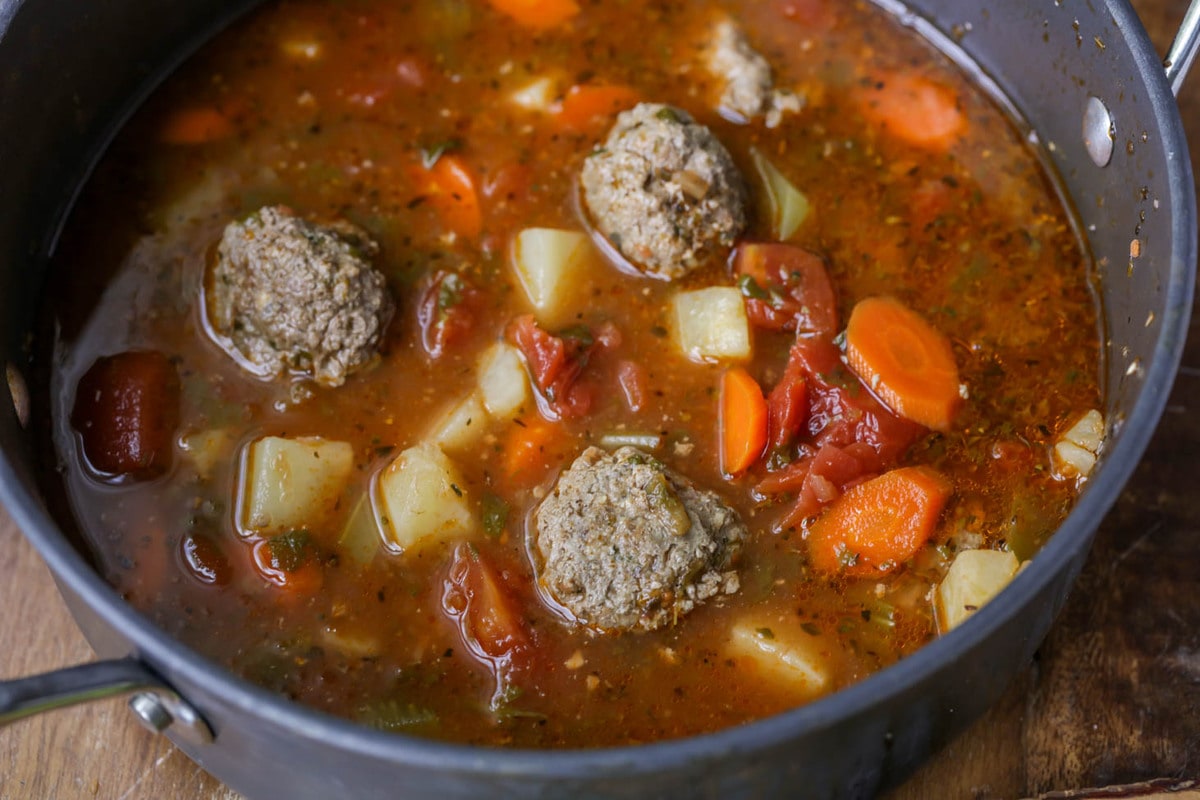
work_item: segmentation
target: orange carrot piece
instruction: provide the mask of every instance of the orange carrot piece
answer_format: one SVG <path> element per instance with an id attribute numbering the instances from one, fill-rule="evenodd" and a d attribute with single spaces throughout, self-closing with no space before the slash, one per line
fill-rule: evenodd
<path id="1" fill-rule="evenodd" d="M 531 415 L 522 425 L 514 424 L 505 442 L 503 463 L 505 475 L 510 479 L 530 479 L 531 482 L 540 478 L 549 463 L 550 449 L 555 439 L 559 434 L 559 426 L 536 415 Z"/>
<path id="2" fill-rule="evenodd" d="M 257 540 L 252 546 L 252 560 L 256 569 L 264 580 L 277 587 L 298 595 L 309 596 L 320 590 L 324 580 L 324 574 L 318 559 L 309 553 L 294 549 L 295 545 L 285 542 L 282 547 L 276 543 L 293 534 L 286 534 L 268 539 Z"/>
<path id="3" fill-rule="evenodd" d="M 160 130 L 160 136 L 163 141 L 172 144 L 181 144 L 192 145 L 209 143 L 232 136 L 235 131 L 232 121 L 218 110 L 206 107 L 182 108 L 167 119 Z"/>
<path id="4" fill-rule="evenodd" d="M 557 108 L 556 118 L 562 127 L 576 131 L 582 131 L 596 125 L 608 122 L 619 112 L 632 107 L 640 101 L 640 94 L 631 87 L 620 85 L 575 85 L 570 88 Z"/>
<path id="5" fill-rule="evenodd" d="M 508 15 L 521 25 L 539 31 L 555 27 L 574 17 L 581 10 L 575 0 L 490 0 L 492 7 Z"/>
<path id="6" fill-rule="evenodd" d="M 890 571 L 911 558 L 933 533 L 943 508 L 954 490 L 948 479 L 929 467 L 916 466 L 896 469 L 850 488 L 810 525 L 807 538 L 811 562 L 819 570 L 856 577 L 876 576 Z"/>
<path id="7" fill-rule="evenodd" d="M 721 470 L 726 476 L 735 476 L 743 472 L 755 463 L 762 454 L 766 446 L 768 424 L 767 403 L 757 382 L 742 367 L 732 367 L 722 375 L 719 405 L 719 430 Z"/>
<path id="8" fill-rule="evenodd" d="M 446 227 L 459 235 L 469 238 L 477 238 L 481 232 L 483 217 L 477 189 L 477 182 L 472 171 L 460 157 L 452 154 L 442 154 L 429 169 L 420 168 L 416 177 L 420 192 L 436 211 Z"/>
<path id="9" fill-rule="evenodd" d="M 950 89 L 918 75 L 899 73 L 875 81 L 860 95 L 860 106 L 867 119 L 906 143 L 937 152 L 944 152 L 966 131 L 967 121 L 965 113 L 959 108 L 957 95 Z"/>
<path id="10" fill-rule="evenodd" d="M 897 415 L 936 430 L 947 431 L 961 402 L 959 375 L 949 340 L 923 318 L 894 298 L 885 296 L 864 299 L 853 308 L 846 330 L 846 356 L 848 365 L 878 396 Z"/>

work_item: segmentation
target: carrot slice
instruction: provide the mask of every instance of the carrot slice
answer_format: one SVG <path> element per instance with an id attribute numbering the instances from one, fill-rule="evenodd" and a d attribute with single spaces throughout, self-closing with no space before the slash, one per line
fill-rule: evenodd
<path id="1" fill-rule="evenodd" d="M 846 356 L 848 365 L 879 397 L 893 411 L 900 416 L 936 430 L 947 431 L 961 402 L 959 375 L 949 340 L 920 316 L 892 297 L 872 297 L 860 301 L 852 311 L 846 331 Z"/>
<path id="2" fill-rule="evenodd" d="M 503 445 L 504 456 L 503 460 L 504 474 L 508 479 L 532 482 L 540 480 L 549 464 L 555 439 L 562 434 L 558 424 L 548 422 L 535 414 L 521 424 L 513 426 Z"/>
<path id="3" fill-rule="evenodd" d="M 539 31 L 555 27 L 574 17 L 581 10 L 575 0 L 490 0 L 492 7 L 508 15 L 521 25 Z"/>
<path id="4" fill-rule="evenodd" d="M 952 492 L 952 485 L 943 475 L 928 467 L 916 466 L 896 469 L 849 489 L 809 526 L 808 533 L 809 554 L 813 565 L 822 571 L 858 577 L 868 577 L 889 572 L 913 556 L 932 534 L 942 511 Z"/>
<path id="5" fill-rule="evenodd" d="M 186 144 L 191 145 L 208 143 L 229 137 L 235 132 L 234 124 L 222 113 L 216 109 L 205 107 L 180 109 L 167 119 L 160 130 L 160 136 L 163 141 L 172 144 Z"/>
<path id="6" fill-rule="evenodd" d="M 722 375 L 719 405 L 719 416 L 721 471 L 728 476 L 735 476 L 743 472 L 756 462 L 765 449 L 768 426 L 767 404 L 759 384 L 742 367 L 733 367 Z"/>
<path id="7" fill-rule="evenodd" d="M 580 131 L 586 130 L 596 124 L 607 122 L 620 111 L 634 106 L 639 102 L 640 96 L 637 91 L 630 87 L 622 85 L 575 85 L 568 90 L 557 110 L 556 118 L 563 127 L 571 130 Z"/>
<path id="8" fill-rule="evenodd" d="M 307 596 L 317 593 L 323 584 L 324 576 L 320 563 L 307 531 L 295 530 L 265 539 L 256 540 L 252 546 L 252 561 L 260 576 L 268 583 L 292 593 Z"/>
<path id="9" fill-rule="evenodd" d="M 909 144 L 936 152 L 945 152 L 966 130 L 967 118 L 958 105 L 958 98 L 951 89 L 916 75 L 900 73 L 874 81 L 860 96 L 860 105 L 865 117 L 888 133 Z"/>
<path id="10" fill-rule="evenodd" d="M 415 178 L 421 195 L 436 211 L 446 228 L 468 239 L 478 237 L 482 230 L 482 212 L 473 172 L 459 156 L 443 153 L 430 168 L 418 168 Z"/>

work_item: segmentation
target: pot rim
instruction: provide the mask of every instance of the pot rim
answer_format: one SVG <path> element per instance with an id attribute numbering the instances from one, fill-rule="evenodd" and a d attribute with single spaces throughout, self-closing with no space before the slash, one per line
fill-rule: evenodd
<path id="1" fill-rule="evenodd" d="M 452 769 L 461 773 L 583 778 L 617 770 L 640 775 L 757 750 L 827 729 L 917 687 L 923 680 L 994 634 L 1010 618 L 1025 611 L 1039 590 L 1049 584 L 1062 563 L 1080 557 L 1089 548 L 1095 532 L 1140 460 L 1164 410 L 1187 336 L 1195 277 L 1196 245 L 1196 196 L 1186 140 L 1175 100 L 1147 32 L 1126 0 L 1106 0 L 1104 6 L 1128 38 L 1139 72 L 1149 77 L 1149 99 L 1169 156 L 1169 198 L 1173 211 L 1166 313 L 1142 387 L 1112 450 L 1105 453 L 1099 468 L 1069 516 L 1010 586 L 957 629 L 930 642 L 912 655 L 848 687 L 806 705 L 744 725 L 696 736 L 639 745 L 591 749 L 536 750 L 480 747 L 383 732 L 302 705 L 246 681 L 165 633 L 123 600 L 61 533 L 6 451 L 0 453 L 0 500 L 55 576 L 129 640 L 137 656 L 161 674 L 180 677 L 185 685 L 202 686 L 223 698 L 230 706 L 317 742 L 397 764 L 418 764 L 425 768 Z"/>

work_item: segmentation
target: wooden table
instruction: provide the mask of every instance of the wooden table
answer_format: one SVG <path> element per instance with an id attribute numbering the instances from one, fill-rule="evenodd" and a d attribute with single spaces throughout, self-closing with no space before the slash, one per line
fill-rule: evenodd
<path id="1" fill-rule="evenodd" d="M 1183 367 L 1161 426 L 1134 478 L 1104 524 L 1080 582 L 1034 662 L 989 714 L 892 795 L 894 800 L 936 797 L 1008 798 L 1149 781 L 1160 791 L 1181 790 L 1172 800 L 1200 800 L 1200 552 L 1200 491 L 1195 476 L 1200 464 L 1200 324 L 1193 321 Z M 200 770 L 165 739 L 140 729 L 119 698 L 43 715 L 0 730 L 0 800 L 109 798 L 115 800 L 212 798 L 223 800 L 239 797 Z M 42 562 L 0 510 L 0 678 L 16 677 L 90 660 L 92 653 L 70 618 Z M 1160 51 L 1165 51 L 1186 5 L 1185 0 L 1134 0 Z M 1195 163 L 1200 152 L 1200 75 L 1193 74 L 1179 101 Z"/>

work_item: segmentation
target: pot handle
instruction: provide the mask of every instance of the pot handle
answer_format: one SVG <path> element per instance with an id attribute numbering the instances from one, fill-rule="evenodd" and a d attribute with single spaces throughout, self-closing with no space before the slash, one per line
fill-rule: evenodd
<path id="1" fill-rule="evenodd" d="M 1173 94 L 1178 96 L 1182 84 L 1200 48 L 1200 0 L 1192 0 L 1181 22 L 1173 42 L 1164 61 L 1166 75 Z"/>
<path id="2" fill-rule="evenodd" d="M 142 725 L 153 732 L 162 732 L 170 728 L 172 733 L 194 743 L 212 742 L 212 732 L 206 721 L 169 686 L 136 658 L 129 657 L 84 664 L 18 679 L 0 681 L 0 727 L 35 714 L 75 704 L 136 691 L 129 701 L 129 707 Z"/>

